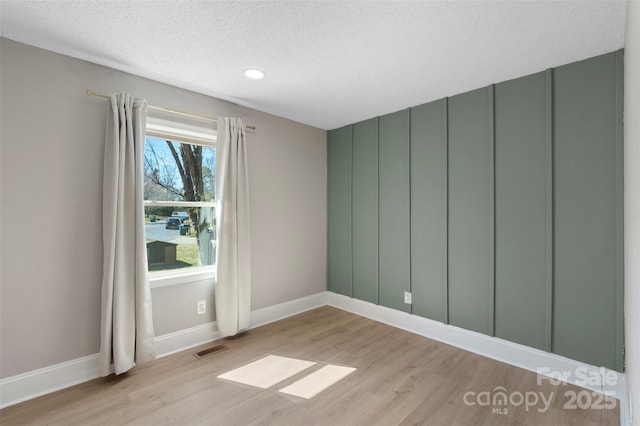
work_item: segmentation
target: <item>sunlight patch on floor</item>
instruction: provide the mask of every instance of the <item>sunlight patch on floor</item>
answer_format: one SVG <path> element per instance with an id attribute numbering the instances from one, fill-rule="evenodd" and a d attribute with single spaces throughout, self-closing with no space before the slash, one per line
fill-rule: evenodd
<path id="1" fill-rule="evenodd" d="M 220 375 L 217 378 L 245 385 L 267 389 L 290 378 L 303 371 L 317 364 L 316 362 L 296 359 L 273 355 L 269 355 L 265 357 Z M 357 368 L 328 364 L 286 386 L 278 391 L 284 394 L 307 399 L 312 398 L 321 392 L 354 372 Z"/>

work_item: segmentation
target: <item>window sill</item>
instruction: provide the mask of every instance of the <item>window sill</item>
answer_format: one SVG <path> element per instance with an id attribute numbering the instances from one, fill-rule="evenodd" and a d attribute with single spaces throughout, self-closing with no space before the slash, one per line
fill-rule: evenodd
<path id="1" fill-rule="evenodd" d="M 150 273 L 149 276 L 150 287 L 151 289 L 169 286 L 186 284 L 202 280 L 211 280 L 215 281 L 216 277 L 216 268 L 198 268 L 194 271 L 166 271 L 155 273 Z"/>

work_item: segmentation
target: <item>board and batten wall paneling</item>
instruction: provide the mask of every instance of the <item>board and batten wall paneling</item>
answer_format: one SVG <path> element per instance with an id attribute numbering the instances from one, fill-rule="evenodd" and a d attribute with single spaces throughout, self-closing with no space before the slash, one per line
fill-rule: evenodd
<path id="1" fill-rule="evenodd" d="M 457 326 L 489 335 L 493 335 L 493 313 L 494 291 L 493 266 L 494 262 L 493 199 L 493 87 L 487 87 L 448 98 L 448 177 L 449 193 L 448 248 L 449 322 Z"/>
<path id="2" fill-rule="evenodd" d="M 373 303 L 378 303 L 378 118 L 353 124 L 352 202 L 353 274 L 353 297 Z"/>
<path id="3" fill-rule="evenodd" d="M 327 136 L 328 140 L 328 208 L 327 257 L 328 269 L 327 274 L 328 290 L 348 296 L 352 296 L 352 195 L 351 191 L 352 167 L 352 126 L 346 126 L 339 129 L 329 131 Z"/>
<path id="4" fill-rule="evenodd" d="M 617 69 L 622 67 L 622 52 L 615 52 L 556 68 L 554 74 L 554 293 L 553 352 L 594 365 L 621 370 L 621 342 L 617 341 L 618 309 L 619 278 L 617 256 L 622 256 L 618 242 L 619 202 L 617 195 L 620 184 L 617 171 L 621 166 L 616 150 L 617 134 L 621 130 L 620 125 L 617 92 L 619 74 Z"/>
<path id="5" fill-rule="evenodd" d="M 404 291 L 410 291 L 410 252 L 409 195 L 409 109 L 379 117 L 379 304 L 387 307 L 409 312 L 411 306 L 404 303 Z"/>
<path id="6" fill-rule="evenodd" d="M 549 351 L 586 363 L 623 371 L 623 173 L 622 134 L 623 50 L 447 98 L 378 118 L 364 122 L 329 132 L 329 290 L 532 347 Z M 412 291 L 413 305 L 404 304 L 403 292 Z"/>
<path id="7" fill-rule="evenodd" d="M 495 85 L 495 261 L 495 332 L 498 337 L 547 351 L 547 317 L 551 315 L 551 306 L 547 306 L 547 271 L 549 267 L 547 241 L 551 224 L 548 220 L 548 174 L 552 172 L 548 154 L 547 122 L 548 116 L 546 73 L 543 72 Z"/>
<path id="8" fill-rule="evenodd" d="M 447 154 L 447 99 L 441 100 L 411 108 L 411 128 L 410 132 L 411 154 L 411 271 L 412 313 L 428 318 L 447 323 Z"/>

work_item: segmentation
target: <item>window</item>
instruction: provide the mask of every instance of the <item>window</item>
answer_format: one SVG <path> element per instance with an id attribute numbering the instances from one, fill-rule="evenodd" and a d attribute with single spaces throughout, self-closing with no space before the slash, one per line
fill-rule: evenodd
<path id="1" fill-rule="evenodd" d="M 215 260 L 216 244 L 215 201 L 215 135 L 213 130 L 175 123 L 149 117 L 146 130 L 144 165 L 145 231 L 149 271 L 153 272 L 151 278 L 158 274 L 167 275 L 169 271 L 182 274 L 188 271 L 212 270 Z"/>

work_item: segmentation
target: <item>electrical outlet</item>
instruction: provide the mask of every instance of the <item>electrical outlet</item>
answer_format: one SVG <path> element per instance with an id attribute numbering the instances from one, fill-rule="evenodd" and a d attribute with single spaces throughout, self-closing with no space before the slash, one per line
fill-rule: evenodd
<path id="1" fill-rule="evenodd" d="M 407 304 L 412 304 L 412 293 L 410 292 L 404 292 L 404 303 Z"/>
<path id="2" fill-rule="evenodd" d="M 205 314 L 206 312 L 206 300 L 199 300 L 197 303 L 197 313 L 198 315 Z"/>

